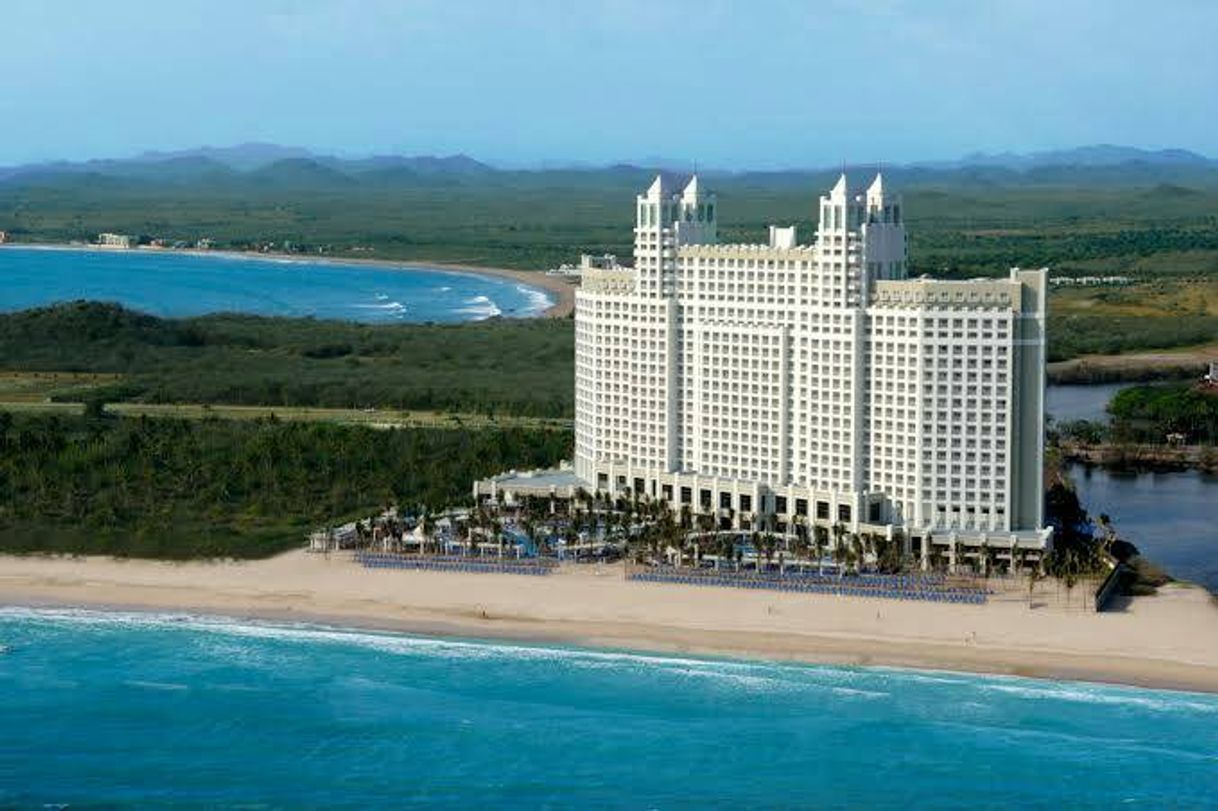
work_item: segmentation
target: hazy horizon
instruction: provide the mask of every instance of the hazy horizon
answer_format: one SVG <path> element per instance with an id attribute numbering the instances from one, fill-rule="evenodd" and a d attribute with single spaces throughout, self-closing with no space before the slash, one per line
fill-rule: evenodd
<path id="1" fill-rule="evenodd" d="M 1211 91 L 1218 58 L 1207 37 L 1218 28 L 1218 4 L 1165 0 L 1149 14 L 1129 0 L 1068 4 L 1039 0 L 1000 4 L 836 0 L 812 11 L 806 3 L 778 0 L 742 6 L 721 0 L 654 5 L 640 0 L 579 4 L 361 0 L 184 0 L 170 5 L 134 0 L 95 5 L 53 0 L 10 0 L 4 13 L 9 36 L 0 55 L 0 115 L 7 124 L 0 165 L 129 157 L 145 152 L 253 142 L 291 143 L 325 155 L 465 154 L 501 167 L 533 167 L 547 163 L 600 165 L 658 157 L 726 169 L 769 169 L 956 160 L 971 153 L 1035 152 L 1094 144 L 1124 144 L 1218 154 L 1218 95 Z"/>
<path id="2" fill-rule="evenodd" d="M 840 169 L 855 171 L 882 171 L 886 166 L 901 169 L 928 168 L 949 168 L 983 164 L 1002 165 L 1007 158 L 1012 165 L 1027 159 L 1027 166 L 1042 165 L 1030 161 L 1036 156 L 1095 149 L 1137 150 L 1152 153 L 1159 149 L 1126 144 L 1083 144 L 1056 150 L 1029 152 L 988 152 L 980 150 L 956 156 L 930 159 L 915 159 L 907 162 L 877 161 L 840 162 L 835 164 L 779 165 L 757 167 L 745 164 L 733 166 L 710 165 L 674 155 L 629 156 L 602 162 L 578 160 L 542 159 L 527 161 L 497 161 L 470 154 L 437 152 L 412 154 L 380 152 L 360 153 L 269 142 L 246 142 L 226 145 L 208 144 L 168 149 L 150 149 L 128 154 L 98 156 L 80 159 L 54 158 L 17 164 L 0 164 L 0 170 L 26 167 L 102 163 L 154 162 L 195 155 L 211 156 L 215 153 L 239 153 L 244 150 L 273 150 L 284 153 L 262 160 L 216 158 L 239 169 L 257 168 L 294 156 L 288 153 L 299 152 L 301 157 L 319 160 L 359 161 L 396 158 L 407 159 L 452 159 L 467 158 L 497 170 L 512 171 L 583 170 L 594 171 L 619 166 L 665 171 L 740 172 L 766 171 L 785 172 L 825 172 Z M 1215 157 L 1191 150 L 1187 150 L 1202 160 L 1218 161 Z M 1180 147 L 1162 147 L 1168 151 L 1180 151 Z M 1097 165 L 1112 165 L 1102 161 Z"/>

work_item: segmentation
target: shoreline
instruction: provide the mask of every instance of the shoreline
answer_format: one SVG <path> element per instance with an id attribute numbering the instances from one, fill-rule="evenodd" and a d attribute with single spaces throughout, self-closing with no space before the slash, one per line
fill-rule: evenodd
<path id="1" fill-rule="evenodd" d="M 1208 475 L 1218 474 L 1218 467 L 1206 455 L 1213 446 L 1195 445 L 1168 446 L 1164 445 L 1105 443 L 1094 444 L 1066 441 L 1057 445 L 1064 461 L 1102 469 L 1111 473 L 1128 474 L 1171 472 L 1196 472 Z"/>
<path id="2" fill-rule="evenodd" d="M 130 249 L 109 248 L 86 244 L 78 245 L 59 243 L 0 243 L 0 250 L 7 248 L 112 253 L 166 254 L 276 261 L 289 261 L 315 264 L 364 266 L 393 270 L 425 269 L 512 280 L 544 291 L 550 301 L 546 309 L 522 318 L 543 318 L 558 319 L 570 317 L 573 313 L 576 286 L 561 278 L 548 276 L 542 271 L 529 271 L 426 260 L 399 260 L 359 257 L 339 257 L 335 256 L 254 251 L 138 248 Z"/>
<path id="3" fill-rule="evenodd" d="M 1161 349 L 1133 350 L 1124 353 L 1109 355 L 1097 354 L 1081 355 L 1067 360 L 1050 362 L 1045 368 L 1049 384 L 1066 385 L 1090 385 L 1110 383 L 1146 383 L 1164 380 L 1194 379 L 1203 374 L 1209 362 L 1218 361 L 1218 344 L 1211 343 Z"/>
<path id="4" fill-rule="evenodd" d="M 640 583 L 623 580 L 620 566 L 569 566 L 549 577 L 362 569 L 344 555 L 327 557 L 299 551 L 257 562 L 188 563 L 92 558 L 0 557 L 0 604 L 33 607 L 180 613 L 279 622 L 306 622 L 353 629 L 651 653 L 848 666 L 876 666 L 1078 681 L 1218 693 L 1218 606 L 1204 590 L 1179 586 L 1166 588 L 1160 596 L 1134 599 L 1120 611 L 1100 614 L 1058 607 L 1029 607 L 1024 599 L 1001 594 L 983 607 Z"/>

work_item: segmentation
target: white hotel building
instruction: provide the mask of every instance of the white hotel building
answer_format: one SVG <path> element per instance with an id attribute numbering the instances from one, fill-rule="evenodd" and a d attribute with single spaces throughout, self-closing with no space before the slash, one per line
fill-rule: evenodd
<path id="1" fill-rule="evenodd" d="M 865 189 L 850 187 L 845 174 L 819 204 L 819 227 L 813 244 L 798 244 L 794 227 L 772 227 L 766 244 L 718 244 L 718 205 L 695 177 L 679 189 L 661 176 L 637 199 L 634 265 L 587 268 L 576 296 L 576 373 L 575 474 L 591 490 L 642 495 L 717 516 L 721 526 L 790 530 L 796 524 L 903 535 L 909 553 L 928 557 L 930 542 L 951 554 L 958 546 L 1045 549 L 1051 536 L 1043 524 L 1043 464 L 1046 272 L 1013 270 L 1008 278 L 953 282 L 907 277 L 905 226 L 901 198 L 886 190 L 880 175 Z"/>

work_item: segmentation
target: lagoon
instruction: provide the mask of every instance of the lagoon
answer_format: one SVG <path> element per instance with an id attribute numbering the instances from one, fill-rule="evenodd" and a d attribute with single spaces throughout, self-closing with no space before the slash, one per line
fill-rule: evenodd
<path id="1" fill-rule="evenodd" d="M 1107 406 L 1113 396 L 1123 389 L 1136 384 L 1126 383 L 1109 383 L 1105 384 L 1054 384 L 1046 387 L 1045 408 L 1048 415 L 1058 424 L 1080 420 L 1103 422 L 1108 420 Z"/>
<path id="2" fill-rule="evenodd" d="M 1065 470 L 1093 521 L 1103 512 L 1110 516 L 1120 536 L 1134 543 L 1145 557 L 1163 568 L 1174 577 L 1201 585 L 1218 596 L 1218 522 L 1214 505 L 1218 502 L 1218 478 L 1196 471 L 1113 471 L 1072 462 Z M 1046 411 L 1059 423 L 1079 419 L 1107 421 L 1106 407 L 1111 397 L 1131 383 L 1087 385 L 1050 385 L 1046 392 Z"/>
<path id="3" fill-rule="evenodd" d="M 1138 472 L 1120 472 L 1074 463 L 1065 468 L 1076 489 L 1082 504 L 1094 521 L 1102 513 L 1109 514 L 1120 536 L 1134 543 L 1142 554 L 1176 578 L 1202 585 L 1218 596 L 1218 493 L 1218 478 L 1198 471 Z"/>
<path id="4" fill-rule="evenodd" d="M 161 317 L 187 317 L 219 312 L 342 320 L 370 323 L 472 322 L 495 316 L 512 317 L 537 317 L 554 302 L 549 292 L 511 279 L 408 264 L 392 267 L 304 259 L 261 257 L 224 253 L 204 254 L 161 251 L 114 251 L 6 246 L 0 249 L 0 311 L 16 311 L 63 301 L 84 299 L 113 302 Z"/>

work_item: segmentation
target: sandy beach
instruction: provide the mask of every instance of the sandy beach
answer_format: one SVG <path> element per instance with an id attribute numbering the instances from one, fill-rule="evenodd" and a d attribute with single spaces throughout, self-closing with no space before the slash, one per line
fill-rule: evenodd
<path id="1" fill-rule="evenodd" d="M 1101 614 L 1054 605 L 1050 593 L 1029 603 L 1027 595 L 1002 594 L 983 607 L 640 583 L 624 580 L 621 566 L 570 566 L 549 577 L 362 569 L 346 555 L 323 556 L 297 551 L 261 562 L 176 563 L 96 558 L 0 557 L 0 604 L 87 607 L 215 614 L 246 618 L 311 621 L 406 632 L 748 658 L 862 665 L 879 665 L 1120 683 L 1152 687 L 1218 692 L 1218 606 L 1204 589 L 1170 586 L 1156 596 L 1133 600 L 1117 611 Z"/>
<path id="2" fill-rule="evenodd" d="M 540 314 L 543 318 L 566 318 L 572 315 L 574 311 L 576 285 L 561 277 L 549 276 L 542 272 L 473 266 L 440 262 L 421 261 L 413 264 L 430 268 L 435 268 L 479 275 L 488 275 L 512 279 L 531 286 L 541 288 L 552 294 L 555 302 Z M 400 267 L 411 263 L 376 260 L 367 260 L 372 264 L 382 264 L 387 267 Z"/>
<path id="3" fill-rule="evenodd" d="M 394 270 L 413 268 L 430 268 L 460 273 L 505 278 L 545 290 L 554 302 L 539 315 L 543 318 L 567 318 L 573 314 L 576 285 L 561 277 L 549 276 L 543 272 L 487 267 L 422 259 L 416 260 L 397 260 L 361 257 L 343 257 L 249 251 L 155 249 L 145 247 L 133 249 L 138 252 L 173 253 L 203 256 L 229 256 L 252 259 L 285 260 L 344 265 L 364 265 Z M 97 251 L 113 253 L 116 249 L 84 244 L 13 243 L 0 245 L 0 249 L 9 248 L 35 248 L 49 250 Z"/>

